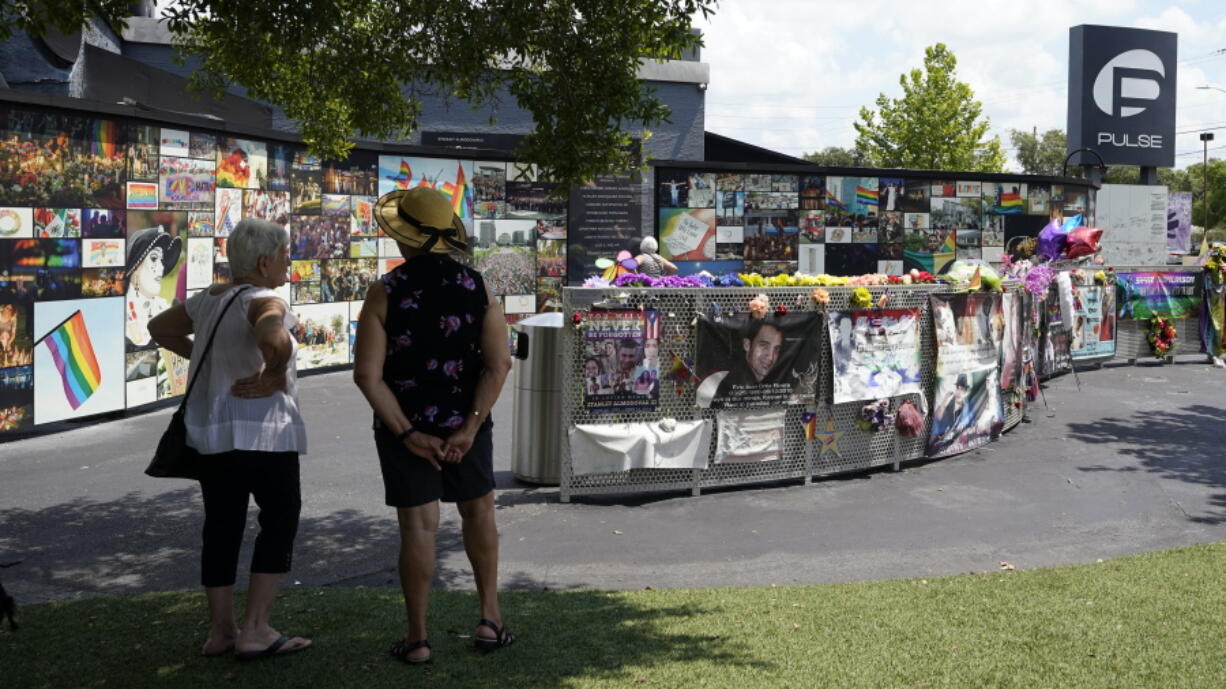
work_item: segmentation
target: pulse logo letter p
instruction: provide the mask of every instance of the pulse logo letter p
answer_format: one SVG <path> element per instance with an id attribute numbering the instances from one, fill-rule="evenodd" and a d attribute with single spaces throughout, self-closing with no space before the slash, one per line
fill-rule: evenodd
<path id="1" fill-rule="evenodd" d="M 1100 110 L 1112 117 L 1127 117 L 1141 113 L 1159 97 L 1165 73 L 1161 59 L 1151 51 L 1140 49 L 1133 49 L 1120 54 L 1109 61 L 1098 73 L 1093 86 L 1094 102 Z"/>

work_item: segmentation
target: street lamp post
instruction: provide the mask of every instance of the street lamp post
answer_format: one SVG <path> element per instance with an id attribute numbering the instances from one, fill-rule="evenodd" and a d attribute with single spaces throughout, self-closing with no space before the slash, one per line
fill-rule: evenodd
<path id="1" fill-rule="evenodd" d="M 1203 170 L 1202 168 L 1204 215 L 1204 231 L 1207 235 L 1211 227 L 1209 220 L 1209 216 L 1210 208 L 1209 204 L 1210 198 L 1209 187 L 1207 181 L 1207 144 L 1215 138 L 1213 132 L 1203 132 L 1199 134 L 1203 145 Z"/>
<path id="2" fill-rule="evenodd" d="M 1210 197 L 1209 188 L 1207 182 L 1207 143 L 1215 138 L 1213 132 L 1203 132 L 1199 135 L 1203 145 L 1203 177 L 1204 195 L 1203 199 L 1204 205 L 1204 230 L 1207 234 L 1211 226 L 1209 220 L 1209 216 L 1210 208 L 1209 203 Z M 1195 87 L 1199 90 L 1215 90 L 1226 94 L 1226 89 L 1212 85 L 1202 85 Z"/>

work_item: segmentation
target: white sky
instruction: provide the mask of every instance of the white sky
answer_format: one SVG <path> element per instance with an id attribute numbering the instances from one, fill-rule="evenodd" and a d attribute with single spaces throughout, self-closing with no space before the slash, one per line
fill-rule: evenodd
<path id="1" fill-rule="evenodd" d="M 1219 0 L 1184 0 L 1178 3 L 1134 0 L 981 0 L 970 2 L 958 0 L 721 0 L 715 16 L 697 24 L 706 37 L 702 57 L 712 68 L 706 100 L 706 129 L 710 131 L 795 156 L 830 146 L 851 147 L 855 140 L 854 122 L 861 106 L 873 107 L 878 93 L 900 97 L 899 75 L 922 65 L 924 47 L 943 41 L 958 57 L 958 78 L 970 85 L 1006 149 L 1011 149 L 1008 129 L 1066 129 L 1068 28 L 1084 23 L 1167 30 L 1180 35 L 1176 132 L 1177 166 L 1201 161 L 1200 130 L 1214 127 L 1217 140 L 1210 143 L 1210 157 L 1226 157 L 1226 93 L 1194 88 L 1208 83 L 1226 89 L 1226 3 Z"/>

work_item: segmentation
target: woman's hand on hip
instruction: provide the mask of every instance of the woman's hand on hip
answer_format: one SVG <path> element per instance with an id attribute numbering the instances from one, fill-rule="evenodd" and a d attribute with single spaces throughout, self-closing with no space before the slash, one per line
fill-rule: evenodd
<path id="1" fill-rule="evenodd" d="M 254 375 L 235 381 L 231 389 L 232 394 L 241 398 L 258 398 L 270 396 L 279 392 L 284 392 L 287 388 L 287 380 L 286 371 L 283 367 L 275 371 L 265 368 Z"/>

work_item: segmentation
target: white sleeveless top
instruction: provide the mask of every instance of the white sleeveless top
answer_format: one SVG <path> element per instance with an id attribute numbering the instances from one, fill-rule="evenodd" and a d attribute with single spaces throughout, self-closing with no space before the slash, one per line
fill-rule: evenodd
<path id="1" fill-rule="evenodd" d="M 185 415 L 188 444 L 204 455 L 238 450 L 306 453 L 306 433 L 299 409 L 296 384 L 296 356 L 291 354 L 287 367 L 287 391 L 260 398 L 246 399 L 234 396 L 229 390 L 235 381 L 255 374 L 264 362 L 247 315 L 252 301 L 258 298 L 280 298 L 272 289 L 248 285 L 226 312 L 200 377 L 188 400 Z M 212 288 L 203 290 L 186 301 L 185 308 L 194 325 L 195 334 L 188 380 L 196 374 L 203 352 L 221 311 L 240 285 L 231 287 L 219 294 L 209 294 Z M 296 324 L 296 318 L 287 306 L 284 324 L 288 331 Z M 297 344 L 290 332 L 290 338 L 296 352 Z"/>

